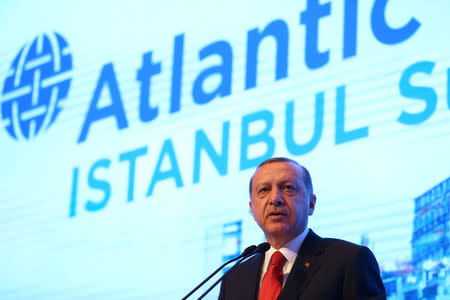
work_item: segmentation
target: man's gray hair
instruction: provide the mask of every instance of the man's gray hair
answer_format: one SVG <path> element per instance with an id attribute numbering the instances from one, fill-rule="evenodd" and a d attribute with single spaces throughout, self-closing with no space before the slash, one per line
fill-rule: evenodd
<path id="1" fill-rule="evenodd" d="M 294 160 L 284 157 L 275 157 L 266 160 L 259 164 L 255 171 L 259 169 L 261 167 L 268 164 L 278 162 L 284 162 L 291 163 L 301 168 L 304 174 L 303 179 L 308 194 L 313 194 L 313 189 L 311 177 L 309 171 L 303 166 Z M 252 185 L 253 175 L 250 180 L 249 186 L 249 190 L 250 196 L 251 198 L 252 192 Z"/>

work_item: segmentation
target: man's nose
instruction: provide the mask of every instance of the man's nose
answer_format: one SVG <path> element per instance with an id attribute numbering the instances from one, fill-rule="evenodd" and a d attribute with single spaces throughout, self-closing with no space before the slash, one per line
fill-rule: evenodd
<path id="1" fill-rule="evenodd" d="M 284 200 L 282 192 L 279 188 L 273 188 L 271 192 L 270 203 L 276 206 L 278 206 L 283 205 L 285 201 Z"/>

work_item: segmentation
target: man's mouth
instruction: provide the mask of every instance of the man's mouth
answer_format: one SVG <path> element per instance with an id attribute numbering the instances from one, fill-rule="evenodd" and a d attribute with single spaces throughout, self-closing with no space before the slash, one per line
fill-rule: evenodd
<path id="1" fill-rule="evenodd" d="M 271 216 L 275 216 L 273 217 L 280 216 L 284 216 L 285 214 L 281 212 L 272 212 L 268 215 Z"/>

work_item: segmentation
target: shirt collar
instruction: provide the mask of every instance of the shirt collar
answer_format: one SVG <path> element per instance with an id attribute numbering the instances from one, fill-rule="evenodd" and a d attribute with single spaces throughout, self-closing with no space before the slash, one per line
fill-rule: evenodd
<path id="1" fill-rule="evenodd" d="M 286 244 L 278 250 L 271 246 L 269 250 L 266 253 L 266 257 L 270 258 L 274 252 L 279 251 L 284 255 L 289 263 L 293 264 L 296 258 L 300 248 L 309 230 L 307 226 L 304 231 L 299 235 L 295 238 Z"/>

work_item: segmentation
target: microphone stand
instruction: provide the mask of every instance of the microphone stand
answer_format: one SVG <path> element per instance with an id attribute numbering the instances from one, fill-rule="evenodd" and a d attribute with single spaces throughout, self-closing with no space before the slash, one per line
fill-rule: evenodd
<path id="1" fill-rule="evenodd" d="M 221 282 L 226 275 L 235 268 L 243 261 L 257 254 L 266 252 L 270 248 L 270 244 L 266 242 L 259 245 L 258 246 L 252 253 L 243 257 L 217 280 L 214 284 L 199 297 L 198 300 L 200 300 L 204 298 L 219 282 Z"/>
<path id="2" fill-rule="evenodd" d="M 205 283 L 211 278 L 224 267 L 230 263 L 239 259 L 243 257 L 245 258 L 254 253 L 256 249 L 258 248 L 254 245 L 248 247 L 244 250 L 242 254 L 228 261 L 223 264 L 211 274 L 206 278 L 191 291 L 185 296 L 181 300 L 185 300 L 190 296 L 196 291 Z"/>
<path id="3" fill-rule="evenodd" d="M 218 283 L 222 281 L 225 276 L 237 266 L 244 260 L 256 254 L 257 253 L 253 253 L 253 254 L 247 257 L 244 257 L 242 258 L 226 272 L 210 287 L 197 299 L 199 300 L 205 297 Z"/>

